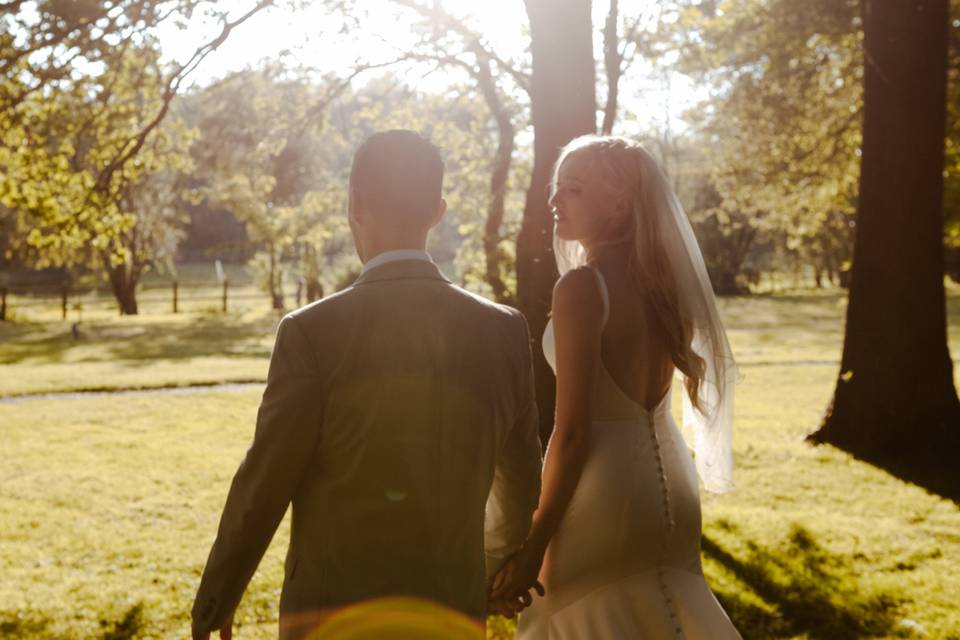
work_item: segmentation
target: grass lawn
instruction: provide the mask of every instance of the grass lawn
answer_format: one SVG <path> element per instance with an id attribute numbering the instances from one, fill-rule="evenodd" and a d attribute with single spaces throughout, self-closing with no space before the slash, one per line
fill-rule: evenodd
<path id="1" fill-rule="evenodd" d="M 72 337 L 69 323 L 48 320 L 22 323 L 0 323 L 0 365 L 6 375 L 0 376 L 0 397 L 17 395 L 64 391 L 152 388 L 222 382 L 264 381 L 278 318 L 275 312 L 260 308 L 225 314 L 207 311 L 195 313 L 160 313 L 121 317 L 111 315 L 83 322 L 79 341 Z"/>
<path id="2" fill-rule="evenodd" d="M 829 447 L 806 446 L 802 436 L 815 428 L 832 393 L 842 338 L 843 296 L 829 293 L 723 300 L 723 310 L 744 376 L 737 395 L 737 492 L 704 498 L 704 559 L 708 580 L 746 638 L 960 638 L 960 508 Z M 260 391 L 249 388 L 235 391 L 206 390 L 58 398 L 24 398 L 0 403 L 0 637 L 75 638 L 171 638 L 187 636 L 189 609 L 231 477 L 251 437 Z M 253 310 L 238 315 L 203 313 L 98 319 L 87 324 L 82 341 L 71 339 L 68 326 L 56 321 L 0 324 L 0 395 L 88 388 L 124 388 L 263 378 L 277 316 Z M 237 612 L 241 638 L 275 638 L 277 604 L 288 528 L 284 522 Z M 949 298 L 953 354 L 960 354 L 960 291 L 952 287 Z M 491 625 L 490 637 L 509 638 L 510 625 L 499 619 Z"/>

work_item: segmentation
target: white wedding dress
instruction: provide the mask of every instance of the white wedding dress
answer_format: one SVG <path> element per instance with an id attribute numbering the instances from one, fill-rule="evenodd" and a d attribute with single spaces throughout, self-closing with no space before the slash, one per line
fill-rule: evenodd
<path id="1" fill-rule="evenodd" d="M 670 412 L 670 392 L 650 412 L 629 398 L 600 362 L 594 398 L 590 450 L 577 489 L 549 546 L 540 577 L 547 592 L 520 615 L 516 637 L 521 640 L 697 639 L 710 640 L 740 639 L 739 634 L 705 582 L 700 559 L 701 517 L 697 474 L 694 462 Z M 544 356 L 556 370 L 554 335 L 550 322 L 543 337 Z M 609 299 L 602 274 L 593 268 L 604 303 L 604 326 L 609 312 Z"/>

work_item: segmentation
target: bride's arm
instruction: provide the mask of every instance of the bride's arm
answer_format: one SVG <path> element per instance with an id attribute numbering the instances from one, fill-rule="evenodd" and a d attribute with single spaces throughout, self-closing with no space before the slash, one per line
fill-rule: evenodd
<path id="1" fill-rule="evenodd" d="M 558 283 L 553 292 L 552 314 L 556 349 L 556 407 L 555 424 L 549 445 L 549 453 L 544 469 L 541 497 L 527 543 L 544 550 L 557 529 L 579 481 L 589 448 L 592 403 L 600 355 L 603 318 L 603 302 L 598 291 L 595 277 L 587 268 L 568 272 Z"/>
<path id="2" fill-rule="evenodd" d="M 544 468 L 541 495 L 530 532 L 522 549 L 498 574 L 492 585 L 492 597 L 509 597 L 521 590 L 525 593 L 535 581 L 547 546 L 557 529 L 579 481 L 589 448 L 592 402 L 599 360 L 603 320 L 603 304 L 594 275 L 586 268 L 568 272 L 554 287 L 552 309 L 557 371 L 556 417 Z"/>

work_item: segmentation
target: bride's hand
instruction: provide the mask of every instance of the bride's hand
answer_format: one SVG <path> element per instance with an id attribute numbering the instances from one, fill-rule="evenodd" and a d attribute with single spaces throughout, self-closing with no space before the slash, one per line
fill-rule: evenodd
<path id="1" fill-rule="evenodd" d="M 541 596 L 545 594 L 544 588 L 538 580 L 540 569 L 543 561 L 545 550 L 536 545 L 525 543 L 523 547 L 507 559 L 494 577 L 488 591 L 488 598 L 504 616 L 511 617 L 532 603 L 531 588 Z"/>

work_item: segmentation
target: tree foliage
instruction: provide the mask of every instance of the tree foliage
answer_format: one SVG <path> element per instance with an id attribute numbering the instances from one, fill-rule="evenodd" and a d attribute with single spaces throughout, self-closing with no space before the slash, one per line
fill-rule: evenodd
<path id="1" fill-rule="evenodd" d="M 711 182 L 719 197 L 714 216 L 721 228 L 729 220 L 748 224 L 768 238 L 782 238 L 786 249 L 798 255 L 815 269 L 836 275 L 849 259 L 853 216 L 856 206 L 862 100 L 862 35 L 857 1 L 818 0 L 800 4 L 784 0 L 752 0 L 745 2 L 716 2 L 681 5 L 670 41 L 682 44 L 679 68 L 710 83 L 712 96 L 692 117 L 707 147 L 706 161 L 711 170 Z"/>
<path id="2" fill-rule="evenodd" d="M 859 174 L 864 74 L 863 29 L 858 0 L 818 0 L 800 3 L 783 0 L 750 0 L 742 2 L 722 1 L 680 3 L 660 46 L 661 53 L 669 47 L 680 47 L 679 69 L 705 81 L 712 89 L 710 97 L 692 116 L 708 150 L 707 160 L 719 198 L 717 215 L 724 211 L 753 225 L 762 236 L 774 240 L 814 269 L 815 274 L 838 276 L 850 266 Z M 960 102 L 960 3 L 954 1 L 949 59 L 950 78 L 945 200 L 948 236 L 957 233 L 960 144 L 957 106 Z"/>
<path id="3" fill-rule="evenodd" d="M 172 232 L 169 199 L 176 194 L 174 177 L 191 167 L 188 150 L 192 134 L 180 120 L 167 118 L 169 107 L 183 79 L 242 22 L 269 4 L 261 1 L 235 20 L 207 3 L 190 0 L 119 0 L 108 2 L 46 0 L 39 2 L 7 1 L 0 23 L 0 67 L 4 70 L 0 93 L 0 222 L 8 239 L 6 251 L 18 253 L 36 266 L 101 266 L 106 270 L 123 313 L 137 313 L 133 292 L 143 270 L 163 253 Z M 203 4 L 207 13 L 220 17 L 222 30 L 214 40 L 201 44 L 186 63 L 162 64 L 160 46 L 152 30 L 166 19 L 188 20 Z"/>

